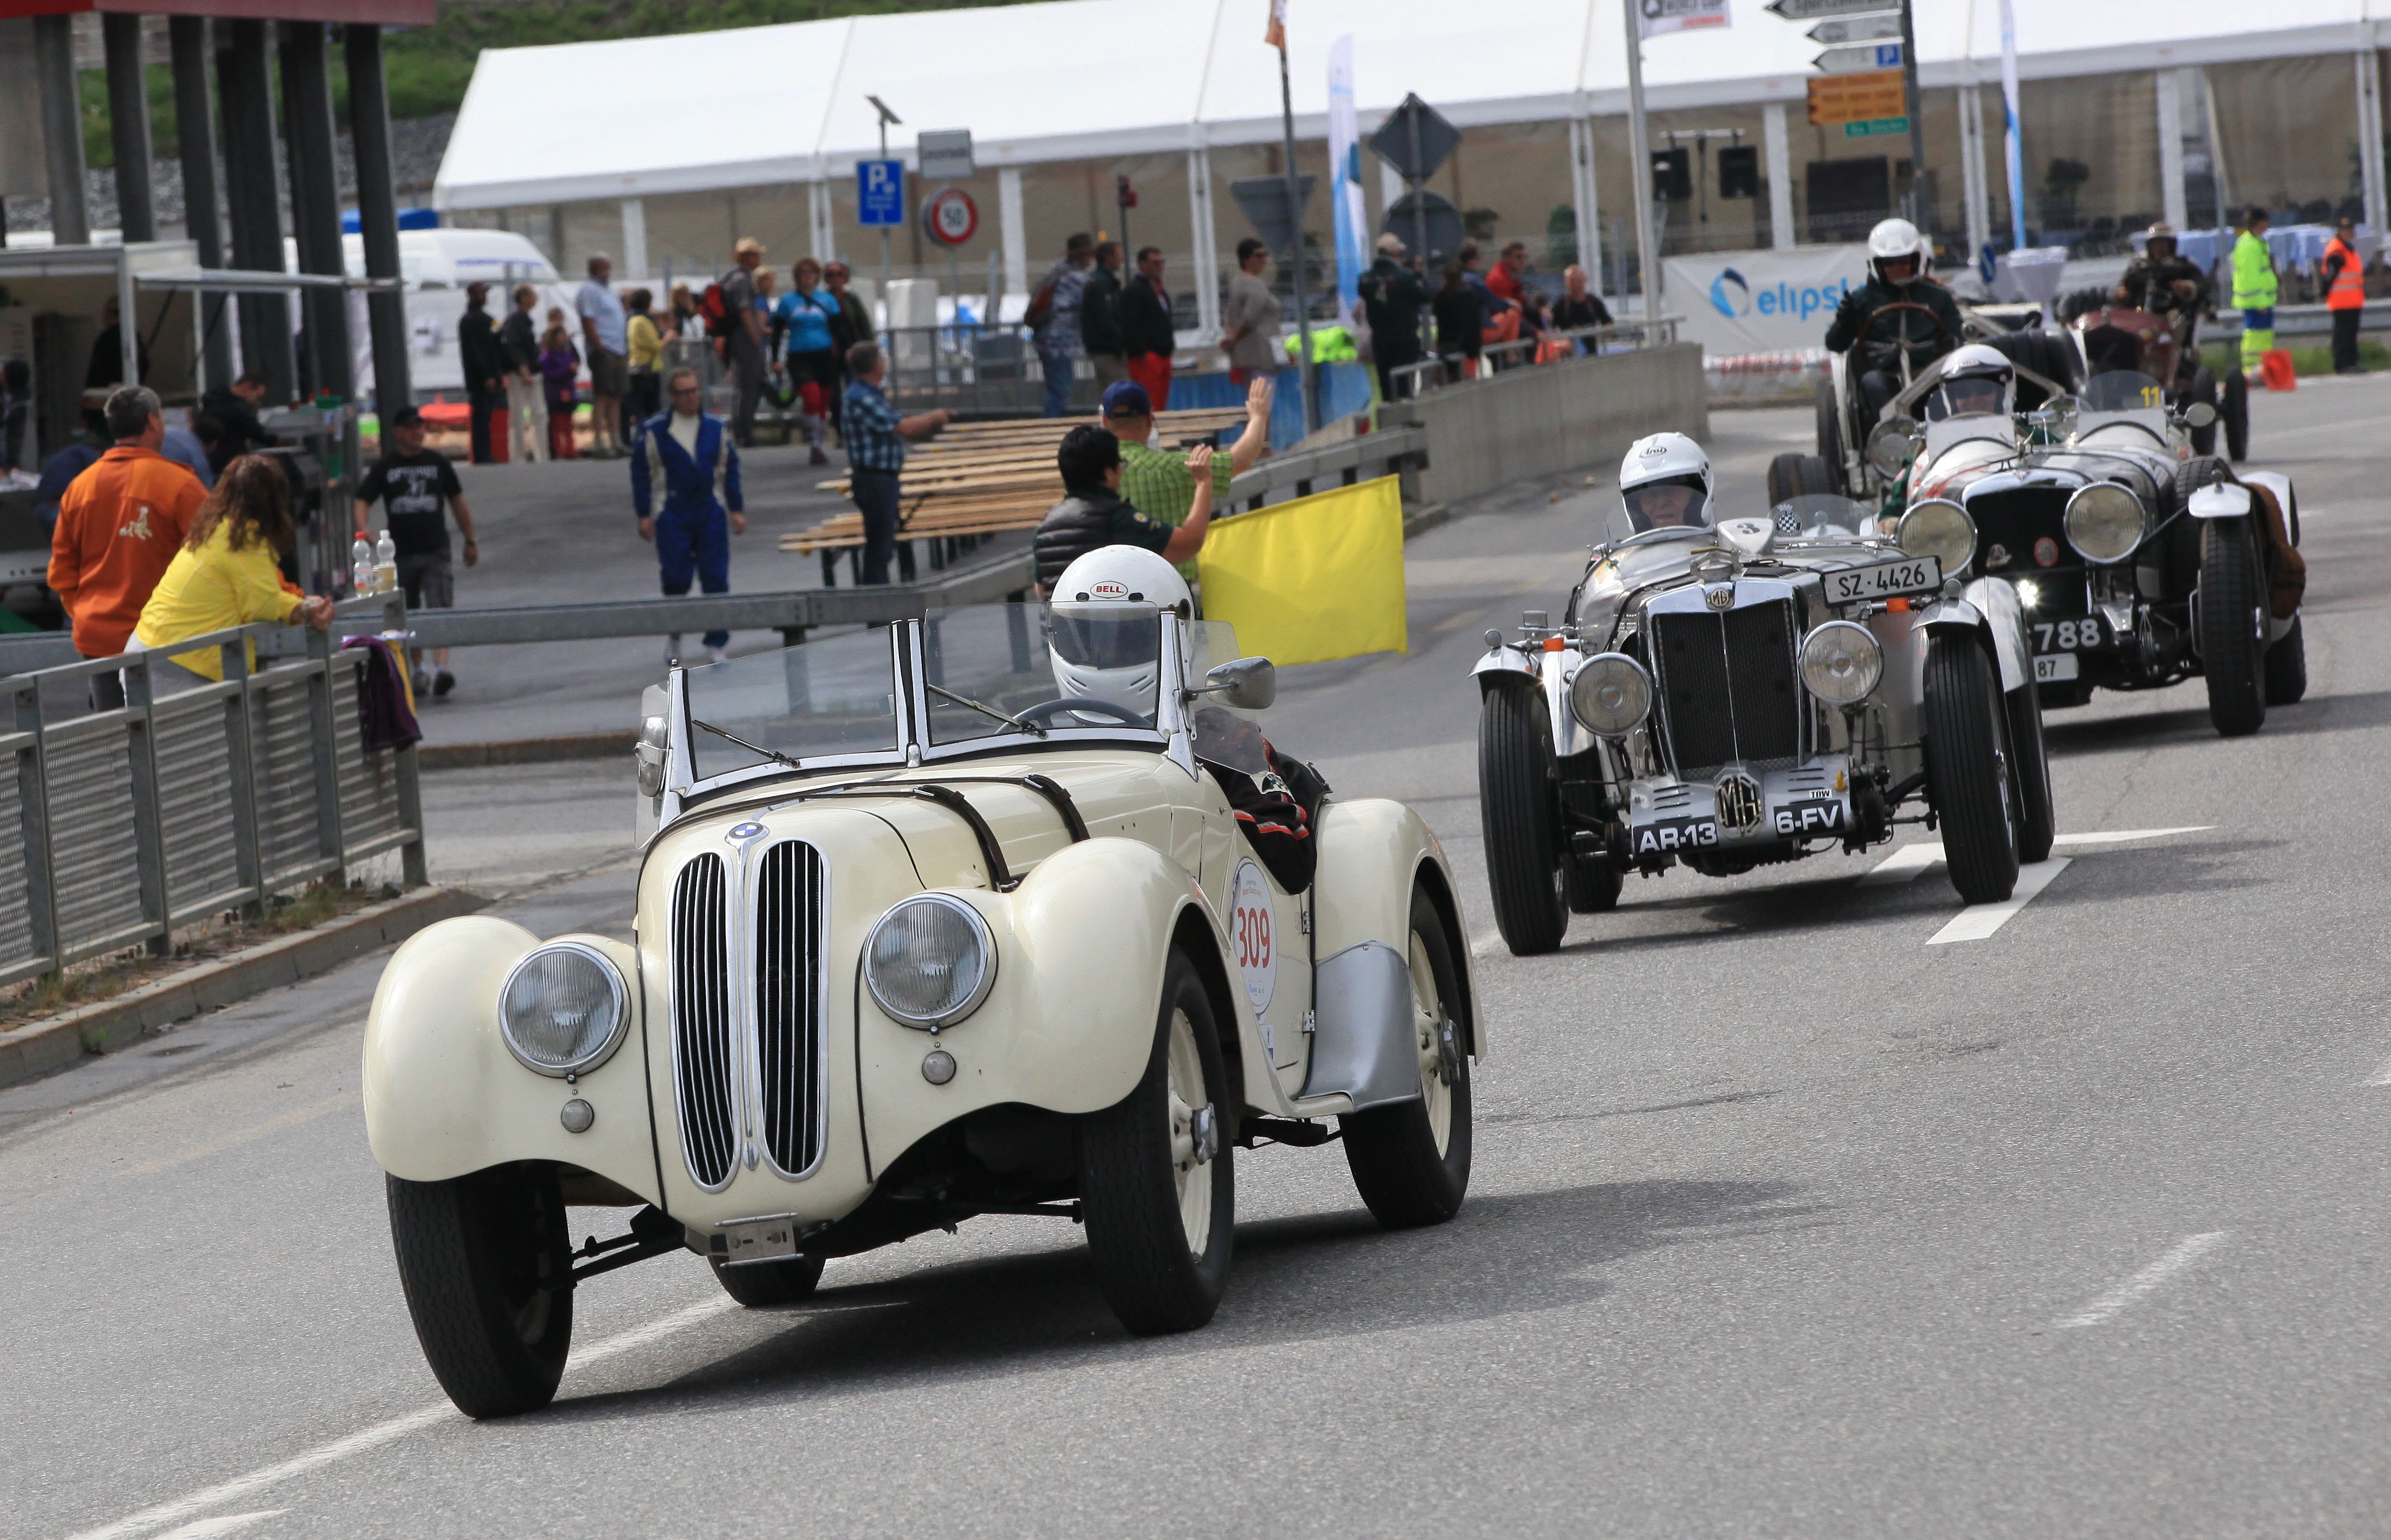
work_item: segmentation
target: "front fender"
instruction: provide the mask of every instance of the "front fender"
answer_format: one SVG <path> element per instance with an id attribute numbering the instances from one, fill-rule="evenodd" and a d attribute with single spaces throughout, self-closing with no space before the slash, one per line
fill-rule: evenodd
<path id="1" fill-rule="evenodd" d="M 1097 837 L 1071 845 L 1041 861 L 1012 894 L 979 888 L 936 888 L 975 907 L 989 925 L 998 951 L 998 975 L 988 997 L 970 1017 L 937 1034 L 903 1026 L 882 1013 L 857 974 L 833 985 L 853 990 L 865 1127 L 873 1166 L 881 1171 L 919 1139 L 970 1111 L 1015 1102 L 1066 1114 L 1090 1113 L 1117 1103 L 1134 1088 L 1149 1062 L 1166 962 L 1182 910 L 1203 901 L 1194 878 L 1168 856 L 1141 841 Z M 947 1084 L 932 1084 L 923 1074 L 924 1058 L 936 1048 L 952 1055 L 957 1068 Z"/>
<path id="2" fill-rule="evenodd" d="M 1997 666 L 2004 693 L 2022 688 L 2033 678 L 2031 656 L 2026 644 L 2022 605 L 2008 579 L 1982 576 L 1967 583 L 1958 598 L 1941 598 L 1932 602 L 1919 617 L 1914 629 L 1928 635 L 1957 631 L 1973 634 L 1989 651 Z"/>
<path id="3" fill-rule="evenodd" d="M 499 1035 L 497 1003 L 507 975 L 541 939 L 518 925 L 488 915 L 470 915 L 429 926 L 399 946 L 378 983 L 365 1034 L 362 1085 L 369 1145 L 378 1162 L 392 1175 L 420 1182 L 445 1180 L 515 1160 L 550 1160 L 581 1167 L 653 1202 L 661 1203 L 645 1070 L 646 1049 L 639 958 L 631 947 L 596 935 L 557 938 L 583 942 L 611 957 L 628 987 L 630 1022 L 614 1056 L 573 1083 L 528 1069 L 516 1060 Z M 563 1105 L 576 1097 L 591 1105 L 595 1121 L 582 1133 L 568 1132 L 560 1120 Z"/>
<path id="4" fill-rule="evenodd" d="M 1319 823 L 1314 920 L 1316 951 L 1325 985 L 1329 962 L 1354 949 L 1376 942 L 1408 960 L 1411 899 L 1415 886 L 1424 883 L 1447 921 L 1449 949 L 1464 996 L 1461 1013 L 1473 1057 L 1483 1058 L 1487 1051 L 1486 1029 L 1478 1009 L 1467 921 L 1458 903 L 1459 889 L 1440 842 L 1414 809 L 1393 799 L 1329 800 Z M 1324 992 L 1317 1007 L 1321 1036 L 1327 1036 L 1333 1006 Z"/>
<path id="5" fill-rule="evenodd" d="M 1518 679 L 1532 684 L 1536 677 L 1536 669 L 1527 654 L 1519 649 L 1508 645 L 1499 645 L 1489 650 L 1473 666 L 1472 673 L 1483 693 L 1509 679 Z"/>

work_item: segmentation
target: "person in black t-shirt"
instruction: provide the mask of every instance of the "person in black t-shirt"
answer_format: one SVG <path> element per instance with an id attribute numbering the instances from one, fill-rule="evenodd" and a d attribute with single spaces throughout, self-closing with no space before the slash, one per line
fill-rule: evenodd
<path id="1" fill-rule="evenodd" d="M 383 427 L 389 447 L 374 461 L 357 490 L 354 526 L 360 537 L 368 534 L 368 509 L 377 499 L 384 504 L 386 525 L 395 549 L 399 580 L 409 608 L 452 608 L 454 597 L 451 548 L 444 509 L 452 510 L 462 538 L 467 567 L 478 564 L 479 550 L 471 515 L 454 466 L 444 454 L 425 448 L 425 432 L 420 411 L 410 406 L 393 412 Z M 432 654 L 436 675 L 429 686 L 436 696 L 446 696 L 456 686 L 445 647 Z M 426 687 L 420 649 L 410 651 L 418 693 Z"/>

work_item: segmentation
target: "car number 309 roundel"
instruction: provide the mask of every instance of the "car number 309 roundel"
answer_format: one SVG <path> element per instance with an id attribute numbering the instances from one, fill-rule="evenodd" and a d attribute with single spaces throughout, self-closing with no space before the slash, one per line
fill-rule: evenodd
<path id="1" fill-rule="evenodd" d="M 1274 992 L 1276 959 L 1274 906 L 1268 884 L 1257 863 L 1247 860 L 1239 864 L 1233 891 L 1230 920 L 1231 942 L 1253 1010 L 1259 1015 L 1266 1010 Z"/>

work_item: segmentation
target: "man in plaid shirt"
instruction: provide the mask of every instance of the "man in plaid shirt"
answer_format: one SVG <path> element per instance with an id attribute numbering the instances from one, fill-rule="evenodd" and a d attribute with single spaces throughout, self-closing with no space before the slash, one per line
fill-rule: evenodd
<path id="1" fill-rule="evenodd" d="M 901 473 L 907 442 L 930 439 L 954 417 L 947 408 L 900 418 L 881 389 L 885 373 L 885 355 L 877 342 L 856 343 L 847 356 L 853 380 L 845 398 L 842 432 L 849 466 L 850 496 L 862 518 L 865 537 L 860 584 L 887 584 L 898 532 Z"/>
<path id="2" fill-rule="evenodd" d="M 1152 399 L 1144 386 L 1129 380 L 1107 386 L 1101 402 L 1104 424 L 1119 441 L 1121 466 L 1120 497 L 1150 519 L 1174 528 L 1186 521 L 1193 503 L 1196 485 L 1187 452 L 1160 449 L 1149 444 L 1157 430 Z M 1257 376 L 1248 386 L 1247 423 L 1228 456 L 1209 461 L 1215 509 L 1225 509 L 1230 481 L 1253 466 L 1267 447 L 1272 400 L 1272 379 L 1266 374 Z"/>

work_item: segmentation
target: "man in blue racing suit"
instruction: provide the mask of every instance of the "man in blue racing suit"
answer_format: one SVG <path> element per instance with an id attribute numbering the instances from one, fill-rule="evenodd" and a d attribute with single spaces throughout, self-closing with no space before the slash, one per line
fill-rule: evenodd
<path id="1" fill-rule="evenodd" d="M 668 408 L 643 422 L 632 445 L 630 474 L 640 536 L 656 543 L 662 591 L 667 598 L 687 595 L 693 575 L 706 595 L 729 592 L 729 537 L 745 530 L 739 458 L 725 418 L 702 411 L 697 374 L 681 368 L 667 377 Z M 722 662 L 730 632 L 714 628 L 702 638 L 711 663 Z M 679 662 L 681 638 L 677 632 L 668 639 L 667 663 Z"/>

